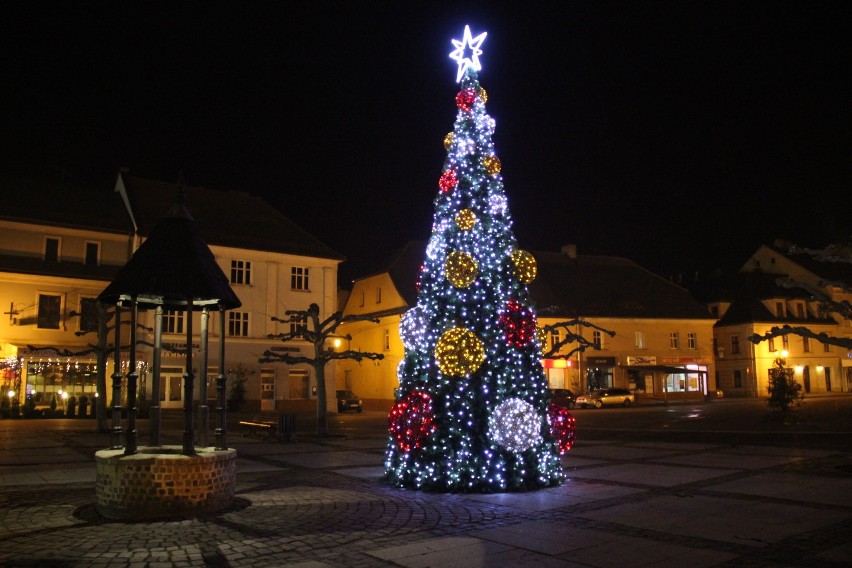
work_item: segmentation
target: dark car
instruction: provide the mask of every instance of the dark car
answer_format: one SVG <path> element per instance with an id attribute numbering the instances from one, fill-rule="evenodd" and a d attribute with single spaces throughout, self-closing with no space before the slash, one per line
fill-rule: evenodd
<path id="1" fill-rule="evenodd" d="M 359 413 L 363 411 L 362 400 L 351 391 L 349 390 L 337 390 L 336 393 L 338 412 L 342 412 L 346 410 L 354 410 Z"/>
<path id="2" fill-rule="evenodd" d="M 634 394 L 629 390 L 621 388 L 606 388 L 582 395 L 575 402 L 583 408 L 590 406 L 600 408 L 606 405 L 618 405 L 629 406 L 635 402 Z"/>
<path id="3" fill-rule="evenodd" d="M 575 408 L 576 398 L 573 392 L 568 389 L 550 389 L 551 402 L 559 406 L 571 409 Z"/>

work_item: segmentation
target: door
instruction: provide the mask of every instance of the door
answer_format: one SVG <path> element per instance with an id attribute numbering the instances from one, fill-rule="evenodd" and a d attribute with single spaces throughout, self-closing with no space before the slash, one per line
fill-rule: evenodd
<path id="1" fill-rule="evenodd" d="M 275 374 L 274 370 L 269 370 L 261 369 L 261 380 L 260 407 L 261 411 L 275 411 Z"/>
<path id="2" fill-rule="evenodd" d="M 804 366 L 802 371 L 803 375 L 804 393 L 810 393 L 810 383 L 809 366 Z"/>
<path id="3" fill-rule="evenodd" d="M 160 390 L 160 404 L 162 408 L 178 408 L 182 407 L 183 401 L 183 372 L 175 369 L 168 369 L 164 368 L 161 375 Z"/>
<path id="4" fill-rule="evenodd" d="M 831 381 L 831 370 L 829 367 L 825 367 L 824 370 L 825 378 L 826 390 L 827 392 L 831 392 L 832 388 Z"/>

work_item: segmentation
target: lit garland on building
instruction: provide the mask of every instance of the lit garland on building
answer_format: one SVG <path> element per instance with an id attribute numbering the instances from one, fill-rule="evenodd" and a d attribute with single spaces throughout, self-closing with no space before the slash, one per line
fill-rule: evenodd
<path id="1" fill-rule="evenodd" d="M 536 276 L 535 258 L 517 247 L 501 174 L 503 165 L 493 145 L 495 122 L 485 111 L 487 95 L 476 78 L 484 33 L 474 38 L 467 27 L 463 41 L 455 41 L 451 57 L 458 62 L 460 87 L 455 99 L 457 115 L 453 131 L 442 138 L 447 157 L 439 177 L 432 230 L 418 281 L 418 303 L 401 317 L 400 334 L 407 353 L 398 368 L 399 386 L 389 421 L 390 433 L 385 463 L 386 479 L 393 485 L 442 491 L 498 491 L 534 489 L 559 484 L 563 478 L 560 457 L 567 434 L 552 424 L 563 424 L 558 416 L 552 419 L 546 380 L 540 361 L 542 340 L 539 336 L 527 286 Z"/>

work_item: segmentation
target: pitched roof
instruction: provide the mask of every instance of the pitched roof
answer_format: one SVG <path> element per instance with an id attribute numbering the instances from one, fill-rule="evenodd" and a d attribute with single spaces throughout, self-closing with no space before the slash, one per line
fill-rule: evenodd
<path id="1" fill-rule="evenodd" d="M 121 299 L 138 298 L 149 304 L 161 303 L 167 306 L 183 306 L 190 300 L 194 303 L 215 301 L 218 305 L 210 305 L 214 309 L 220 306 L 226 309 L 237 308 L 242 304 L 231 288 L 227 279 L 201 235 L 197 225 L 185 206 L 177 203 L 169 212 L 151 231 L 147 238 L 99 296 L 100 302 L 115 303 Z"/>
<path id="2" fill-rule="evenodd" d="M 242 191 L 219 191 L 196 186 L 185 186 L 126 175 L 122 175 L 132 210 L 140 231 L 144 235 L 150 233 L 154 226 L 170 209 L 179 191 L 184 191 L 186 205 L 196 219 L 201 234 L 208 244 L 316 257 L 342 261 L 344 257 L 333 250 L 289 219 L 261 198 Z"/>
<path id="3" fill-rule="evenodd" d="M 540 317 L 622 317 L 690 319 L 713 319 L 705 306 L 691 297 L 688 291 L 654 274 L 625 258 L 581 255 L 574 258 L 558 253 L 540 252 L 534 254 L 538 265 L 538 275 L 529 288 Z M 415 305 L 417 300 L 416 283 L 425 250 L 425 241 L 411 241 L 392 258 L 386 271 L 409 306 Z"/>
<path id="4" fill-rule="evenodd" d="M 538 266 L 538 275 L 529 288 L 539 316 L 558 317 L 592 317 L 690 319 L 712 319 L 706 307 L 694 299 L 687 290 L 656 275 L 627 259 L 618 257 L 578 255 L 574 258 L 561 253 L 540 252 L 534 253 Z"/>
<path id="5" fill-rule="evenodd" d="M 807 300 L 811 297 L 807 292 L 799 288 L 788 288 L 777 285 L 778 275 L 759 272 L 740 272 L 732 277 L 729 291 L 731 304 L 715 326 L 721 327 L 745 323 L 799 324 L 834 323 L 833 319 L 821 319 L 808 312 L 804 317 L 799 317 L 791 310 L 786 310 L 784 317 L 780 317 L 767 308 L 763 301 L 768 300 Z"/>
<path id="6" fill-rule="evenodd" d="M 3 205 L 0 209 L 0 218 L 11 221 L 128 234 L 132 231 L 132 226 L 119 196 L 111 191 L 111 187 L 52 180 L 4 176 L 0 177 L 0 193 L 3 197 Z"/>

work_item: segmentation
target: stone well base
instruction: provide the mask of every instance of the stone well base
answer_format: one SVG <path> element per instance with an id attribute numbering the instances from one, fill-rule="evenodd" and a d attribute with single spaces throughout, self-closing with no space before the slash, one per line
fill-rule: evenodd
<path id="1" fill-rule="evenodd" d="M 110 519 L 143 520 L 167 517 L 215 513 L 230 506 L 234 500 L 236 480 L 236 449 L 216 450 L 212 448 L 196 448 L 197 454 L 192 456 L 181 455 L 182 446 L 159 446 L 155 447 L 139 447 L 137 454 L 126 456 L 123 450 L 101 450 L 96 453 L 97 474 L 96 489 L 97 500 L 96 508 L 101 515 Z"/>

